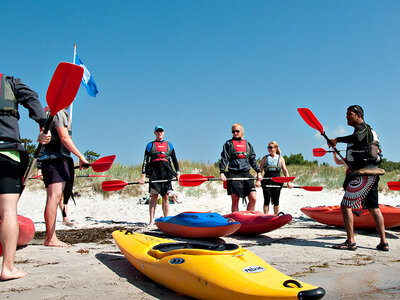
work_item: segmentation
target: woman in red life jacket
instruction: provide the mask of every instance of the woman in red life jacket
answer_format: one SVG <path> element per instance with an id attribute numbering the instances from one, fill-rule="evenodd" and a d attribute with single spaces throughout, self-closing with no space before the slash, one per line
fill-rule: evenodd
<path id="1" fill-rule="evenodd" d="M 165 132 L 163 126 L 157 125 L 154 130 L 155 140 L 147 144 L 145 151 L 144 159 L 142 167 L 142 173 L 140 181 L 141 185 L 145 183 L 146 176 L 150 179 L 149 190 L 151 195 L 149 203 L 149 208 L 150 218 L 149 227 L 154 225 L 156 207 L 159 193 L 162 197 L 162 208 L 164 217 L 168 216 L 169 212 L 169 207 L 168 194 L 173 190 L 172 187 L 171 180 L 175 178 L 179 181 L 179 166 L 172 143 L 164 140 L 164 136 Z M 151 183 L 151 181 L 156 181 L 158 180 L 166 180 L 165 182 Z M 171 160 L 174 166 L 175 171 L 172 169 Z"/>
<path id="2" fill-rule="evenodd" d="M 232 131 L 233 137 L 224 144 L 221 155 L 221 159 L 219 167 L 221 180 L 227 181 L 227 193 L 232 197 L 232 212 L 239 211 L 239 198 L 243 198 L 248 197 L 249 201 L 247 207 L 247 211 L 254 211 L 256 202 L 256 191 L 254 183 L 254 178 L 249 172 L 252 167 L 257 173 L 257 180 L 261 182 L 262 178 L 259 166 L 257 165 L 255 152 L 252 146 L 248 141 L 244 140 L 244 131 L 242 126 L 239 122 L 232 125 Z M 234 180 L 234 178 L 252 178 L 249 180 Z M 228 172 L 226 172 L 226 168 L 228 165 Z M 230 181 L 229 178 L 233 178 Z"/>
<path id="3" fill-rule="evenodd" d="M 281 155 L 281 151 L 280 150 L 277 142 L 271 141 L 268 145 L 267 149 L 269 154 L 265 155 L 262 159 L 260 165 L 260 169 L 264 171 L 264 177 L 270 178 L 273 177 L 281 177 L 281 171 L 283 171 L 284 176 L 288 177 L 289 175 L 284 159 Z M 263 191 L 264 201 L 264 206 L 263 208 L 264 214 L 268 214 L 269 210 L 269 205 L 272 201 L 274 213 L 276 216 L 279 212 L 279 202 L 280 194 L 283 184 L 276 183 L 270 179 L 264 179 L 261 183 Z M 293 188 L 292 183 L 287 183 L 288 188 Z M 274 184 L 276 187 L 266 187 Z"/>

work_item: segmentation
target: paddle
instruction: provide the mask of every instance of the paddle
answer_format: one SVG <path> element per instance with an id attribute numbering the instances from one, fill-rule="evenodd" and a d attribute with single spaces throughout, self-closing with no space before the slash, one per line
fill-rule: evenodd
<path id="1" fill-rule="evenodd" d="M 299 188 L 303 189 L 307 191 L 322 191 L 323 189 L 323 187 L 321 186 L 294 186 L 291 188 Z M 263 187 L 278 188 L 279 188 L 279 186 L 271 185 L 262 185 Z M 283 186 L 283 188 L 288 188 L 287 186 Z"/>
<path id="2" fill-rule="evenodd" d="M 321 157 L 325 155 L 327 153 L 331 153 L 335 151 L 333 150 L 326 150 L 322 148 L 314 148 L 313 151 L 313 155 L 316 157 Z M 344 150 L 338 150 L 339 152 Z"/>
<path id="3" fill-rule="evenodd" d="M 79 175 L 74 177 L 79 178 L 90 178 L 95 177 L 93 178 L 104 177 L 112 177 L 109 175 L 95 175 L 90 174 L 88 175 Z M 44 175 L 36 175 L 38 176 L 31 177 L 28 179 L 38 179 Z"/>
<path id="4" fill-rule="evenodd" d="M 400 190 L 400 181 L 391 181 L 387 182 L 387 184 L 390 190 Z"/>
<path id="5" fill-rule="evenodd" d="M 50 82 L 46 95 L 46 100 L 47 104 L 50 109 L 50 115 L 44 128 L 43 133 L 47 134 L 54 117 L 59 111 L 69 106 L 73 101 L 79 89 L 84 70 L 81 66 L 65 62 L 60 62 L 57 67 Z M 42 148 L 42 144 L 39 143 L 29 166 L 25 173 L 22 183 L 20 197 L 30 176 Z"/>
<path id="6" fill-rule="evenodd" d="M 99 159 L 89 164 L 86 164 L 82 165 L 86 168 L 91 167 L 94 172 L 104 172 L 110 169 L 116 157 L 116 155 L 109 155 L 111 156 L 106 156 Z M 74 166 L 75 169 L 77 169 L 80 167 L 78 166 Z"/>
<path id="7" fill-rule="evenodd" d="M 185 175 L 181 175 L 179 184 L 182 186 L 189 186 L 191 187 L 198 186 L 207 181 L 221 181 L 221 179 L 219 178 L 211 178 L 208 176 L 204 176 L 200 174 L 183 174 Z M 293 181 L 296 177 L 276 177 L 272 178 L 263 178 L 266 179 L 270 179 L 274 181 L 274 182 L 281 183 L 289 182 Z M 237 179 L 238 181 L 243 180 L 257 180 L 254 178 L 227 178 L 228 182 L 230 180 L 236 181 Z"/>
<path id="8" fill-rule="evenodd" d="M 350 170 L 350 168 L 346 161 L 340 153 L 325 134 L 323 127 L 321 124 L 310 109 L 306 108 L 299 108 L 297 109 L 300 115 L 307 124 L 311 127 L 319 131 L 323 137 L 327 140 L 328 143 L 339 156 L 342 160 L 347 166 Z"/>
<path id="9" fill-rule="evenodd" d="M 105 191 L 116 191 L 120 190 L 126 186 L 129 185 L 140 184 L 140 182 L 139 181 L 133 182 L 127 182 L 120 180 L 110 180 L 108 181 L 103 181 L 102 184 L 102 190 Z M 198 174 L 182 174 L 179 179 L 179 185 L 184 186 L 194 186 L 192 185 L 191 184 L 193 176 Z M 146 181 L 143 183 L 160 183 L 173 181 L 177 181 L 177 179 L 165 179 L 161 180 Z M 204 176 L 200 175 L 205 179 L 206 182 L 208 179 L 213 179 L 216 177 L 212 176 Z"/>

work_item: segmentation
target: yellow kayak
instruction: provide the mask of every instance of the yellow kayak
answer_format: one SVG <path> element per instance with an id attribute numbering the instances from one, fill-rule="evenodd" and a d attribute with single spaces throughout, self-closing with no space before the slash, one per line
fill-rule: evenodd
<path id="1" fill-rule="evenodd" d="M 325 294 L 325 289 L 298 281 L 278 271 L 253 253 L 235 244 L 227 244 L 215 245 L 211 244 L 178 242 L 128 231 L 114 231 L 112 235 L 117 244 L 130 263 L 145 275 L 158 283 L 179 293 L 200 299 L 321 299 Z"/>

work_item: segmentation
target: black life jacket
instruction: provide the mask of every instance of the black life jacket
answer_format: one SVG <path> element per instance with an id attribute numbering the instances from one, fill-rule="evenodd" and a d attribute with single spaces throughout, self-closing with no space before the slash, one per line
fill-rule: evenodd
<path id="1" fill-rule="evenodd" d="M 18 104 L 16 98 L 12 89 L 8 81 L 7 80 L 8 76 L 1 73 L 0 74 L 0 115 L 3 115 L 12 116 L 18 119 L 18 121 L 20 117 L 18 111 Z"/>
<path id="2" fill-rule="evenodd" d="M 151 162 L 160 161 L 169 161 L 170 155 L 171 157 L 172 152 L 167 141 L 160 142 L 156 141 L 154 141 L 152 147 L 150 151 L 151 157 Z"/>
<path id="3" fill-rule="evenodd" d="M 61 141 L 56 128 L 53 125 L 50 130 L 51 132 L 51 139 L 49 143 L 43 146 L 43 149 L 40 156 L 38 160 L 40 161 L 56 159 L 65 158 L 70 157 L 70 152 L 64 145 Z M 69 116 L 67 112 L 63 110 L 61 113 L 64 113 L 68 119 L 68 122 L 70 122 Z"/>
<path id="4" fill-rule="evenodd" d="M 367 132 L 365 142 L 361 143 L 353 144 L 348 144 L 346 151 L 346 159 L 349 164 L 355 167 L 363 167 L 367 165 L 380 165 L 382 158 L 382 151 L 380 145 L 379 139 L 377 134 L 369 125 L 365 124 Z"/>
<path id="5" fill-rule="evenodd" d="M 232 139 L 231 141 L 232 141 L 230 152 L 230 160 L 239 159 L 248 159 L 250 155 L 250 147 L 247 141 L 243 139 L 239 140 Z"/>

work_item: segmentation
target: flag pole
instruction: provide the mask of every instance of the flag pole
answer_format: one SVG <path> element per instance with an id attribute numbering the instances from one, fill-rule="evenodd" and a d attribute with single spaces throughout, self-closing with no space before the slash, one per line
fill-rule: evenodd
<path id="1" fill-rule="evenodd" d="M 70 124 L 72 130 L 72 119 L 73 107 L 73 103 L 71 103 L 69 112 L 70 118 Z M 76 51 L 76 47 L 77 47 L 75 43 L 74 45 L 74 49 L 73 60 L 73 64 L 75 64 Z"/>

